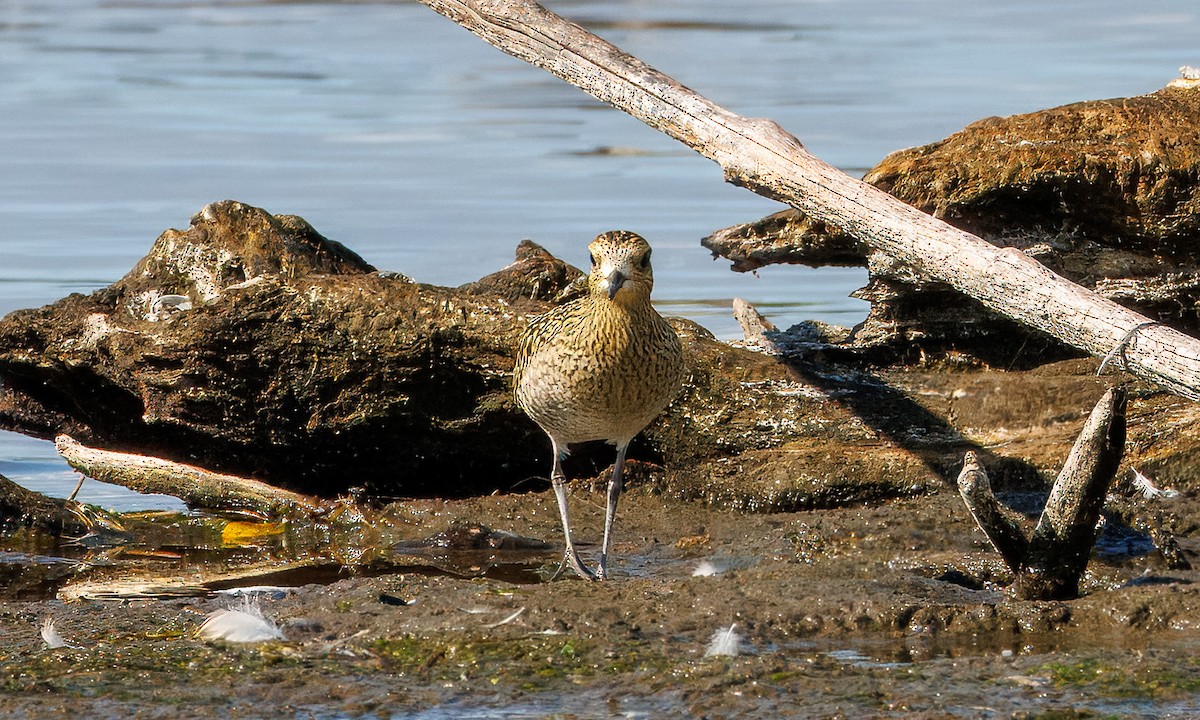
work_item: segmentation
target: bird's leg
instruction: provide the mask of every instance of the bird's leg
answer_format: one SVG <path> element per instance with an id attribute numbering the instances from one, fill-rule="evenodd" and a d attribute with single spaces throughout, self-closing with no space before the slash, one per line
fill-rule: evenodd
<path id="1" fill-rule="evenodd" d="M 579 575 L 586 579 L 592 580 L 596 579 L 595 574 L 580 562 L 573 541 L 570 526 L 568 511 L 565 474 L 562 469 L 562 455 L 559 451 L 556 441 L 554 444 L 554 460 L 551 479 L 559 507 L 565 540 L 565 553 L 559 567 L 550 579 L 556 580 L 563 572 L 568 565 Z"/>
<path id="2" fill-rule="evenodd" d="M 603 538 L 596 577 L 601 580 L 605 579 L 607 574 L 606 564 L 612 529 L 615 518 L 618 500 L 622 489 L 623 481 L 623 470 L 628 442 L 617 446 L 617 453 L 612 476 L 609 485 Z"/>

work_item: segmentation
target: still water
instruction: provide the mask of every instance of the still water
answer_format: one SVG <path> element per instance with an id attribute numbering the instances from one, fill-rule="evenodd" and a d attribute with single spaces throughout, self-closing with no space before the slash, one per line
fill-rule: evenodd
<path id="1" fill-rule="evenodd" d="M 568 260 L 583 265 L 586 241 L 602 230 L 627 227 L 655 244 L 656 297 L 666 312 L 692 317 L 725 338 L 738 334 L 728 310 L 731 297 L 747 297 L 781 325 L 812 318 L 850 326 L 865 316 L 865 304 L 846 296 L 866 279 L 861 269 L 764 268 L 757 276 L 732 273 L 697 244 L 711 230 L 759 217 L 781 206 L 723 182 L 717 165 L 545 73 L 508 57 L 415 2 L 176 2 L 168 0 L 0 0 L 0 315 L 106 285 L 125 273 L 166 227 L 182 227 L 207 202 L 228 198 L 304 217 L 325 235 L 345 243 L 381 269 L 401 271 L 422 281 L 456 286 L 504 266 L 520 238 L 532 238 Z M 825 160 L 858 176 L 891 150 L 936 140 L 981 117 L 1028 111 L 1072 101 L 1147 93 L 1167 83 L 1181 64 L 1200 65 L 1200 6 L 1193 0 L 973 3 L 932 0 L 839 2 L 832 0 L 574 0 L 546 4 L 737 113 L 774 118 Z M 0 473 L 33 487 L 62 495 L 75 485 L 48 444 L 0 433 Z M 83 499 L 122 509 L 174 505 L 87 483 Z"/>

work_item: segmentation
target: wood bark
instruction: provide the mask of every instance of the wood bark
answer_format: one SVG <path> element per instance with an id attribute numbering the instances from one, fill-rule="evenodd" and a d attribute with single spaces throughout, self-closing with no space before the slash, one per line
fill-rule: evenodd
<path id="1" fill-rule="evenodd" d="M 905 263 L 927 277 L 946 283 L 996 312 L 1047 333 L 1072 346 L 1098 356 L 1119 356 L 1125 369 L 1191 399 L 1200 399 L 1200 341 L 1149 320 L 1062 278 L 1018 250 L 998 248 L 969 233 L 957 229 L 843 173 L 810 154 L 799 141 L 773 121 L 741 117 L 721 107 L 578 26 L 528 0 L 420 0 L 507 53 L 542 68 L 682 142 L 720 165 L 727 181 L 788 204 L 855 237 Z"/>

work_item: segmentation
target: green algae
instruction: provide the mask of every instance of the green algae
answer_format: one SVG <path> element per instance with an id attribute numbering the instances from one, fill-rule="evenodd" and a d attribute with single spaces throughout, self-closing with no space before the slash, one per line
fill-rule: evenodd
<path id="1" fill-rule="evenodd" d="M 1131 664 L 1118 662 L 1113 658 L 1091 657 L 1047 663 L 1039 670 L 1048 676 L 1056 688 L 1084 690 L 1090 693 L 1111 698 L 1157 700 L 1166 700 L 1183 698 L 1200 692 L 1200 661 L 1195 658 L 1180 658 L 1169 661 L 1165 659 L 1146 660 Z"/>
<path id="2" fill-rule="evenodd" d="M 677 663 L 648 651 L 646 644 L 631 641 L 614 643 L 576 636 L 540 635 L 499 638 L 450 634 L 433 636 L 408 635 L 376 639 L 367 646 L 387 672 L 434 681 L 470 682 L 483 680 L 490 684 L 514 687 L 524 691 L 546 690 L 558 681 L 581 682 L 596 682 L 615 677 L 638 676 L 645 678 L 668 670 Z"/>

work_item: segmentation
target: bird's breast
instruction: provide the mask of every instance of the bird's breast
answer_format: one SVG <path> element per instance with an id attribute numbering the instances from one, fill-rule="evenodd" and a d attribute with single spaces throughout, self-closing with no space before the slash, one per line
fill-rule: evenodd
<path id="1" fill-rule="evenodd" d="M 516 398 L 519 405 L 549 433 L 569 442 L 629 439 L 647 425 L 676 395 L 683 376 L 682 350 L 678 337 L 667 323 L 651 308 L 641 314 L 582 305 L 573 313 L 567 312 L 529 330 L 538 335 L 523 342 L 525 356 L 518 359 Z"/>

